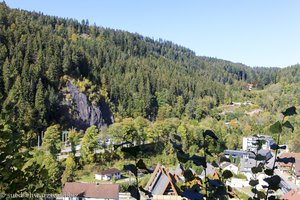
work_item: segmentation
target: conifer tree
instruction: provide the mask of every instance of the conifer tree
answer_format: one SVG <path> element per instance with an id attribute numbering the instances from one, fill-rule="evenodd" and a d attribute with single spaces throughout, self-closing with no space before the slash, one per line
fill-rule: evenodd
<path id="1" fill-rule="evenodd" d="M 10 65 L 8 58 L 7 57 L 3 65 L 2 69 L 3 79 L 5 92 L 8 93 L 12 85 L 12 80 L 10 79 L 11 73 L 10 68 L 9 64 Z"/>
<path id="2" fill-rule="evenodd" d="M 46 110 L 45 99 L 44 87 L 40 78 L 37 85 L 37 86 L 35 98 L 35 108 L 38 112 L 38 120 L 39 126 L 46 126 L 47 123 L 46 122 L 45 115 L 46 117 L 47 108 Z"/>
<path id="3" fill-rule="evenodd" d="M 72 154 L 70 154 L 67 158 L 65 164 L 65 169 L 61 180 L 62 184 L 65 184 L 66 182 L 70 182 L 74 181 L 75 173 L 74 173 L 76 168 L 76 164 L 74 159 L 74 155 Z"/>
<path id="4" fill-rule="evenodd" d="M 81 158 L 81 162 L 87 164 L 94 162 L 95 157 L 94 156 L 94 151 L 98 144 L 97 141 L 98 130 L 96 126 L 90 126 L 86 131 L 81 143 L 81 152 L 80 150 Z"/>
<path id="5" fill-rule="evenodd" d="M 61 146 L 60 134 L 59 127 L 58 125 L 53 125 L 49 127 L 48 127 L 45 133 L 43 140 L 42 146 L 44 150 L 49 152 L 51 155 L 55 155 L 60 152 Z"/>

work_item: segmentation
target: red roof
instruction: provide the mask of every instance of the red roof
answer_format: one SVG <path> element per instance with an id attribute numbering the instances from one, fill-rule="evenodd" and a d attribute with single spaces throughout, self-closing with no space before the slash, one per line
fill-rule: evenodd
<path id="1" fill-rule="evenodd" d="M 300 153 L 283 153 L 278 157 L 282 158 L 287 157 L 294 157 L 296 159 L 300 159 Z M 281 167 L 290 167 L 294 164 L 292 163 L 288 163 L 286 164 L 282 162 L 280 162 L 279 165 Z"/>
<path id="2" fill-rule="evenodd" d="M 300 192 L 297 190 L 292 190 L 280 197 L 281 200 L 299 200 L 300 198 Z"/>
<path id="3" fill-rule="evenodd" d="M 74 197 L 83 197 L 94 198 L 113 199 L 118 199 L 119 197 L 119 185 L 117 184 L 106 184 L 90 183 L 70 182 L 66 182 L 64 186 L 62 193 L 63 196 Z"/>

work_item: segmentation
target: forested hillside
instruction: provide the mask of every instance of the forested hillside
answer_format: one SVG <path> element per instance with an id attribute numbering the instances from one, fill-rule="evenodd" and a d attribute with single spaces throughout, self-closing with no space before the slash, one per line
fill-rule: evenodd
<path id="1" fill-rule="evenodd" d="M 87 79 L 102 89 L 101 98 L 105 98 L 111 106 L 113 113 L 122 116 L 143 116 L 154 120 L 159 113 L 165 116 L 167 110 L 180 104 L 185 105 L 192 105 L 196 102 L 210 96 L 214 106 L 227 102 L 228 90 L 231 86 L 239 90 L 244 89 L 246 82 L 253 83 L 262 88 L 268 83 L 276 82 L 277 70 L 265 69 L 252 69 L 243 65 L 206 57 L 198 57 L 190 50 L 167 41 L 158 41 L 136 34 L 132 34 L 127 32 L 93 26 L 89 26 L 88 21 L 78 22 L 74 20 L 47 16 L 37 13 L 9 9 L 1 3 L 1 53 L 0 64 L 2 73 L 1 80 L 1 106 L 4 117 L 12 123 L 16 123 L 19 129 L 32 130 L 40 130 L 53 122 L 59 122 L 60 116 L 57 112 L 61 99 L 62 76 L 67 75 L 74 79 Z M 183 111 L 173 111 L 170 115 L 181 117 Z M 39 121 L 39 124 L 32 125 L 31 121 Z"/>
<path id="2" fill-rule="evenodd" d="M 165 40 L 156 40 L 133 33 L 90 25 L 88 20 L 79 21 L 44 15 L 40 13 L 11 9 L 0 2 L 0 107 L 1 111 L 0 160 L 5 160 L 0 169 L 0 189 L 15 191 L 40 191 L 58 180 L 53 177 L 46 184 L 41 181 L 44 170 L 56 177 L 63 168 L 55 160 L 32 150 L 37 144 L 37 137 L 44 130 L 50 135 L 76 126 L 66 115 L 80 119 L 80 108 L 76 107 L 74 96 L 68 85 L 76 86 L 79 92 L 75 89 L 87 103 L 84 109 L 95 108 L 95 124 L 99 127 L 116 122 L 104 133 L 116 139 L 122 138 L 122 127 L 134 129 L 140 137 L 139 142 L 151 141 L 158 142 L 158 131 L 166 144 L 164 154 L 172 153 L 168 141 L 168 134 L 174 131 L 186 136 L 185 149 L 193 147 L 192 140 L 197 137 L 197 131 L 206 127 L 216 128 L 223 137 L 222 141 L 227 142 L 226 135 L 233 134 L 232 140 L 228 141 L 227 147 L 235 148 L 242 134 L 250 134 L 254 131 L 265 132 L 264 126 L 268 125 L 274 113 L 280 111 L 289 105 L 299 106 L 300 98 L 294 95 L 299 93 L 300 65 L 284 68 L 251 68 L 246 65 L 214 58 L 197 56 L 193 51 Z M 253 101 L 256 105 L 236 109 L 228 114 L 223 106 L 231 103 Z M 261 116 L 248 117 L 252 109 L 260 109 L 266 112 Z M 106 120 L 99 115 L 107 115 L 113 119 Z M 252 84 L 254 89 L 250 92 L 247 84 Z M 105 158 L 98 158 L 97 162 L 106 162 Z M 223 121 L 230 122 L 231 128 L 225 125 Z M 57 137 L 54 141 L 60 142 L 60 132 Z M 27 183 L 31 179 L 32 185 L 19 183 Z M 53 185 L 52 191 L 60 187 Z M 113 164 L 113 155 L 109 161 Z M 12 176 L 11 170 L 16 171 Z M 8 155 L 12 156 L 6 161 Z M 80 167 L 84 166 L 85 160 Z M 23 166 L 25 160 L 27 165 Z"/>

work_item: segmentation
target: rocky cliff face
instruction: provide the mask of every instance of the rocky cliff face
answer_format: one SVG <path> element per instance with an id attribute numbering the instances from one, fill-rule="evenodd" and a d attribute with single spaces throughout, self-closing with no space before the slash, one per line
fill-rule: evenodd
<path id="1" fill-rule="evenodd" d="M 108 125 L 113 123 L 113 117 L 108 105 L 107 105 L 105 101 L 101 100 L 98 106 L 93 106 L 85 94 L 80 92 L 78 88 L 70 81 L 68 81 L 67 86 L 67 91 L 70 95 L 70 99 L 62 102 L 61 110 L 64 121 L 64 125 L 65 124 L 70 127 L 74 127 L 80 129 L 85 129 L 93 125 L 95 125 L 99 128 L 104 125 Z"/>

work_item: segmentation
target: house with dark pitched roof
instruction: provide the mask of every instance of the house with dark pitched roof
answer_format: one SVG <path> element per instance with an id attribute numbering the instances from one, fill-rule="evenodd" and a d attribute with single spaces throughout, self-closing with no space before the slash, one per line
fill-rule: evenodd
<path id="1" fill-rule="evenodd" d="M 158 164 L 155 169 L 150 178 L 145 188 L 145 190 L 149 191 L 153 195 L 166 195 L 179 196 L 179 192 L 178 194 L 179 189 L 176 185 L 176 182 L 180 179 L 179 175 L 180 176 L 182 172 L 180 169 L 176 169 L 175 172 L 172 169 L 168 171 L 166 169 L 163 165 Z"/>
<path id="2" fill-rule="evenodd" d="M 213 165 L 209 163 L 207 163 L 206 174 L 207 176 L 215 180 L 220 178 Z M 201 178 L 204 178 L 205 176 L 205 172 L 204 169 L 199 177 Z"/>
<path id="3" fill-rule="evenodd" d="M 114 176 L 117 180 L 121 178 L 120 170 L 119 170 L 115 168 L 111 168 L 100 172 L 96 174 L 95 175 L 95 179 L 100 180 L 104 180 L 109 181 L 107 180 L 112 180 L 112 179 Z"/>
<path id="4" fill-rule="evenodd" d="M 67 182 L 64 186 L 61 196 L 63 197 L 63 200 L 92 200 L 119 200 L 119 185 L 117 184 L 109 184 L 89 183 L 71 182 Z"/>
<path id="5" fill-rule="evenodd" d="M 247 159 L 248 158 L 254 159 L 255 158 L 255 154 L 254 153 L 250 151 L 238 150 L 226 150 L 225 149 L 224 154 L 227 158 L 229 158 L 231 154 L 232 158 L 237 159 L 238 157 Z M 271 154 L 270 150 L 261 149 L 258 151 L 258 155 L 259 154 L 262 156 L 266 157 L 266 159 L 267 161 L 272 158 L 272 154 Z"/>

